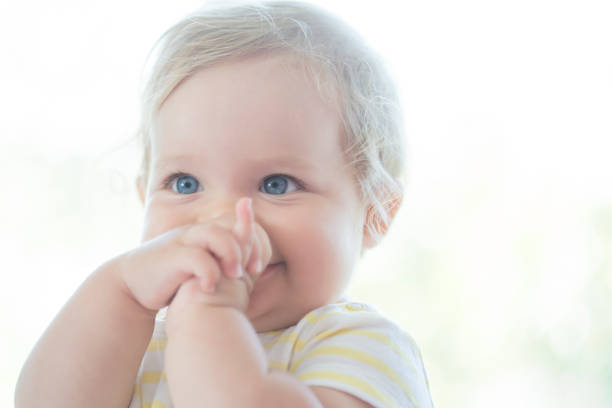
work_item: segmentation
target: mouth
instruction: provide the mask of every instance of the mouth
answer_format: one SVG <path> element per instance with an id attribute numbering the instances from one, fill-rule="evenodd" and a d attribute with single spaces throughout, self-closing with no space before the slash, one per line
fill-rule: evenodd
<path id="1" fill-rule="evenodd" d="M 282 265 L 284 265 L 284 262 L 279 262 L 275 263 L 272 263 L 268 264 L 268 265 L 261 274 L 258 279 L 259 280 L 266 278 L 272 275 L 277 271 L 281 269 Z"/>

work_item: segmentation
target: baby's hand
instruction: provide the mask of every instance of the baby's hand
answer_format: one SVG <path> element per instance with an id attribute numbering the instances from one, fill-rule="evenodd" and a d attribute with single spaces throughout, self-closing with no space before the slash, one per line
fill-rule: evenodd
<path id="1" fill-rule="evenodd" d="M 231 231 L 234 235 L 241 250 L 241 258 L 244 266 L 248 273 L 244 273 L 236 280 L 222 274 L 216 275 L 217 279 L 212 290 L 203 290 L 198 277 L 192 278 L 181 284 L 168 309 L 166 320 L 166 331 L 169 336 L 185 325 L 185 316 L 189 315 L 189 306 L 197 309 L 202 305 L 217 307 L 230 307 L 245 313 L 247 308 L 251 291 L 257 278 L 269 262 L 271 255 L 270 243 L 266 233 L 259 225 L 255 224 L 253 213 L 249 200 L 241 199 L 236 206 L 236 220 Z M 217 259 L 221 263 L 224 259 Z"/>
<path id="2" fill-rule="evenodd" d="M 181 285 L 189 281 L 188 288 L 194 289 L 194 284 L 200 293 L 227 292 L 229 281 L 236 280 L 229 286 L 230 292 L 236 291 L 236 285 L 242 286 L 243 297 L 234 306 L 244 309 L 248 303 L 248 295 L 252 289 L 255 275 L 259 274 L 268 263 L 271 252 L 268 237 L 261 227 L 255 223 L 249 199 L 240 199 L 236 206 L 236 221 L 229 217 L 216 218 L 205 223 L 186 225 L 173 229 L 151 240 L 114 260 L 119 263 L 122 278 L 129 293 L 140 305 L 149 310 L 155 311 L 169 304 Z M 223 304 L 232 297 L 214 295 L 206 300 L 215 299 Z"/>

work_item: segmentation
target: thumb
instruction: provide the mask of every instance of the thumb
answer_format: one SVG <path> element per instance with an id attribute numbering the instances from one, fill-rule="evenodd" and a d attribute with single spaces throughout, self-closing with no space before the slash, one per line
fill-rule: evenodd
<path id="1" fill-rule="evenodd" d="M 252 249 L 254 230 L 254 215 L 252 207 L 252 198 L 244 197 L 238 200 L 235 208 L 236 216 L 236 220 L 233 231 L 240 243 L 243 253 L 242 261 L 247 262 L 250 256 Z"/>

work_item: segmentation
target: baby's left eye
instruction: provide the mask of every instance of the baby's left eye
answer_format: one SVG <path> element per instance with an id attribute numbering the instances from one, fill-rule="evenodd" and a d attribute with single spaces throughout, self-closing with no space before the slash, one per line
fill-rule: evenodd
<path id="1" fill-rule="evenodd" d="M 259 190 L 268 194 L 278 195 L 299 190 L 301 188 L 298 182 L 292 178 L 288 176 L 282 175 L 273 175 L 265 178 Z"/>

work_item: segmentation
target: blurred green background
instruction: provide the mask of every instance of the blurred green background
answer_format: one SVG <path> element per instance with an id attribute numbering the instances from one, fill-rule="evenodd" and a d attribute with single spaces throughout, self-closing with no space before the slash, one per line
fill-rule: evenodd
<path id="1" fill-rule="evenodd" d="M 349 292 L 352 296 L 370 302 L 405 328 L 422 348 L 434 400 L 438 407 L 612 407 L 612 130 L 612 13 L 609 1 L 575 1 L 453 2 L 449 0 L 425 2 L 328 1 L 324 4 L 356 26 L 387 59 L 400 88 L 406 111 L 408 142 L 408 181 L 404 203 L 386 240 L 364 257 Z M 102 262 L 138 244 L 142 213 L 133 184 L 140 155 L 130 140 L 136 124 L 140 72 L 150 46 L 168 25 L 201 3 L 196 1 L 83 3 L 63 0 L 58 3 L 31 2 L 0 5 L 0 46 L 4 54 L 1 68 L 0 173 L 4 176 L 0 213 L 3 294 L 0 301 L 4 319 L 0 334 L 0 406 L 10 406 L 19 369 L 43 330 L 85 277 Z"/>

